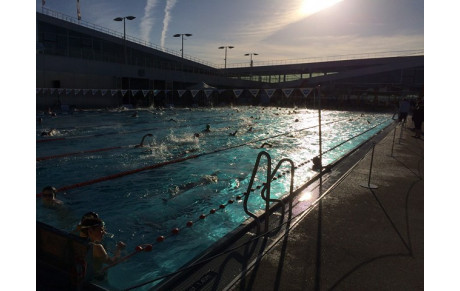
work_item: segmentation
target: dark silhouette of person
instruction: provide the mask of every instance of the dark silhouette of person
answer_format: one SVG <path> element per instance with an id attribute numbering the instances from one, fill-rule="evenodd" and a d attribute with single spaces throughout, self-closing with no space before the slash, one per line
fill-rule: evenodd
<path id="1" fill-rule="evenodd" d="M 422 124 L 424 120 L 424 109 L 423 100 L 419 100 L 413 112 L 412 119 L 414 123 L 415 129 L 415 136 L 412 136 L 416 138 L 421 138 L 421 130 Z"/>
<path id="2" fill-rule="evenodd" d="M 211 131 L 210 128 L 210 124 L 207 124 L 206 127 L 202 132 L 210 132 Z"/>
<path id="3" fill-rule="evenodd" d="M 322 166 L 321 160 L 320 157 L 317 156 L 312 159 L 313 164 L 312 169 L 312 170 L 316 171 L 320 171 L 322 168 L 324 172 L 330 172 L 331 170 L 331 166 Z"/>

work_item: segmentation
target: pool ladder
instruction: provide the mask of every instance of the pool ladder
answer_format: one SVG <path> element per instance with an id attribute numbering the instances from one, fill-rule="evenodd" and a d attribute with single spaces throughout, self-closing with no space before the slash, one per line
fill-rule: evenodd
<path id="1" fill-rule="evenodd" d="M 244 200 L 243 205 L 245 212 L 256 221 L 257 227 L 257 234 L 260 234 L 260 220 L 262 216 L 265 216 L 265 228 L 264 232 L 267 233 L 269 230 L 270 206 L 270 202 L 278 202 L 281 206 L 281 219 L 279 223 L 281 225 L 283 222 L 285 214 L 285 202 L 279 199 L 273 199 L 270 197 L 271 183 L 273 180 L 277 180 L 276 174 L 278 170 L 284 162 L 288 162 L 291 166 L 290 170 L 284 173 L 291 173 L 290 190 L 289 195 L 287 198 L 289 202 L 289 216 L 291 215 L 292 205 L 292 200 L 294 180 L 294 168 L 295 170 L 294 162 L 290 159 L 285 158 L 280 160 L 277 165 L 273 171 L 271 169 L 272 163 L 270 155 L 267 152 L 263 151 L 258 154 L 258 155 L 255 163 L 250 181 L 248 186 L 247 191 L 244 196 Z M 265 203 L 265 213 L 259 217 L 255 214 L 248 210 L 247 203 L 250 193 L 256 191 L 252 187 L 257 173 L 262 156 L 265 156 L 267 160 L 267 166 L 266 181 L 263 185 L 261 192 L 261 196 Z M 282 177 L 279 174 L 278 177 Z"/>

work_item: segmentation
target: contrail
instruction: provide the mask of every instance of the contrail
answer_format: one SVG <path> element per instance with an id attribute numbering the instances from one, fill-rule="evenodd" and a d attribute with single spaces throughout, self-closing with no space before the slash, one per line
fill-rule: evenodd
<path id="1" fill-rule="evenodd" d="M 150 42 L 150 33 L 152 29 L 154 22 L 153 12 L 155 7 L 158 3 L 158 0 L 147 0 L 144 10 L 144 15 L 142 18 L 140 25 L 141 36 L 143 40 Z"/>
<path id="2" fill-rule="evenodd" d="M 161 47 L 164 48 L 166 34 L 171 16 L 170 17 L 170 12 L 176 4 L 177 0 L 167 0 L 166 6 L 164 12 L 165 10 L 165 15 L 163 21 L 163 28 L 161 36 Z"/>

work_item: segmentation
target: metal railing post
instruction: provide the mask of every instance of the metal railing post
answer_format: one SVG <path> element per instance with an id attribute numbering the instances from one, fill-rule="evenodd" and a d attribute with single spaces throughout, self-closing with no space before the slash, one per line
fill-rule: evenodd
<path id="1" fill-rule="evenodd" d="M 397 126 L 395 126 L 394 131 L 393 139 L 392 143 L 391 156 L 392 158 L 393 156 L 393 151 L 395 142 L 396 130 Z"/>
<path id="2" fill-rule="evenodd" d="M 367 184 L 361 184 L 359 185 L 365 188 L 373 189 L 377 189 L 379 187 L 370 183 L 371 179 L 372 169 L 373 165 L 373 161 L 375 146 L 375 142 L 373 143 L 372 152 L 370 166 L 368 180 Z"/>

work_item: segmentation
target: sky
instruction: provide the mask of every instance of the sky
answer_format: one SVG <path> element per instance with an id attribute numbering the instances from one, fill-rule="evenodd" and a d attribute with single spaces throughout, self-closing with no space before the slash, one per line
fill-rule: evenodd
<path id="1" fill-rule="evenodd" d="M 134 20 L 126 20 L 126 34 L 162 47 L 174 50 L 180 53 L 182 43 L 180 38 L 173 38 L 174 34 L 192 33 L 192 37 L 184 37 L 184 55 L 188 55 L 218 66 L 224 66 L 225 51 L 219 46 L 234 46 L 227 50 L 227 65 L 249 63 L 251 57 L 244 54 L 253 53 L 254 66 L 259 62 L 269 62 L 282 60 L 413 50 L 422 50 L 424 46 L 424 0 L 220 0 L 80 0 L 81 20 L 123 33 L 123 23 L 112 20 L 117 17 L 136 16 Z M 77 18 L 77 0 L 46 0 L 43 7 Z M 43 0 L 36 0 L 36 11 L 41 11 Z"/>

